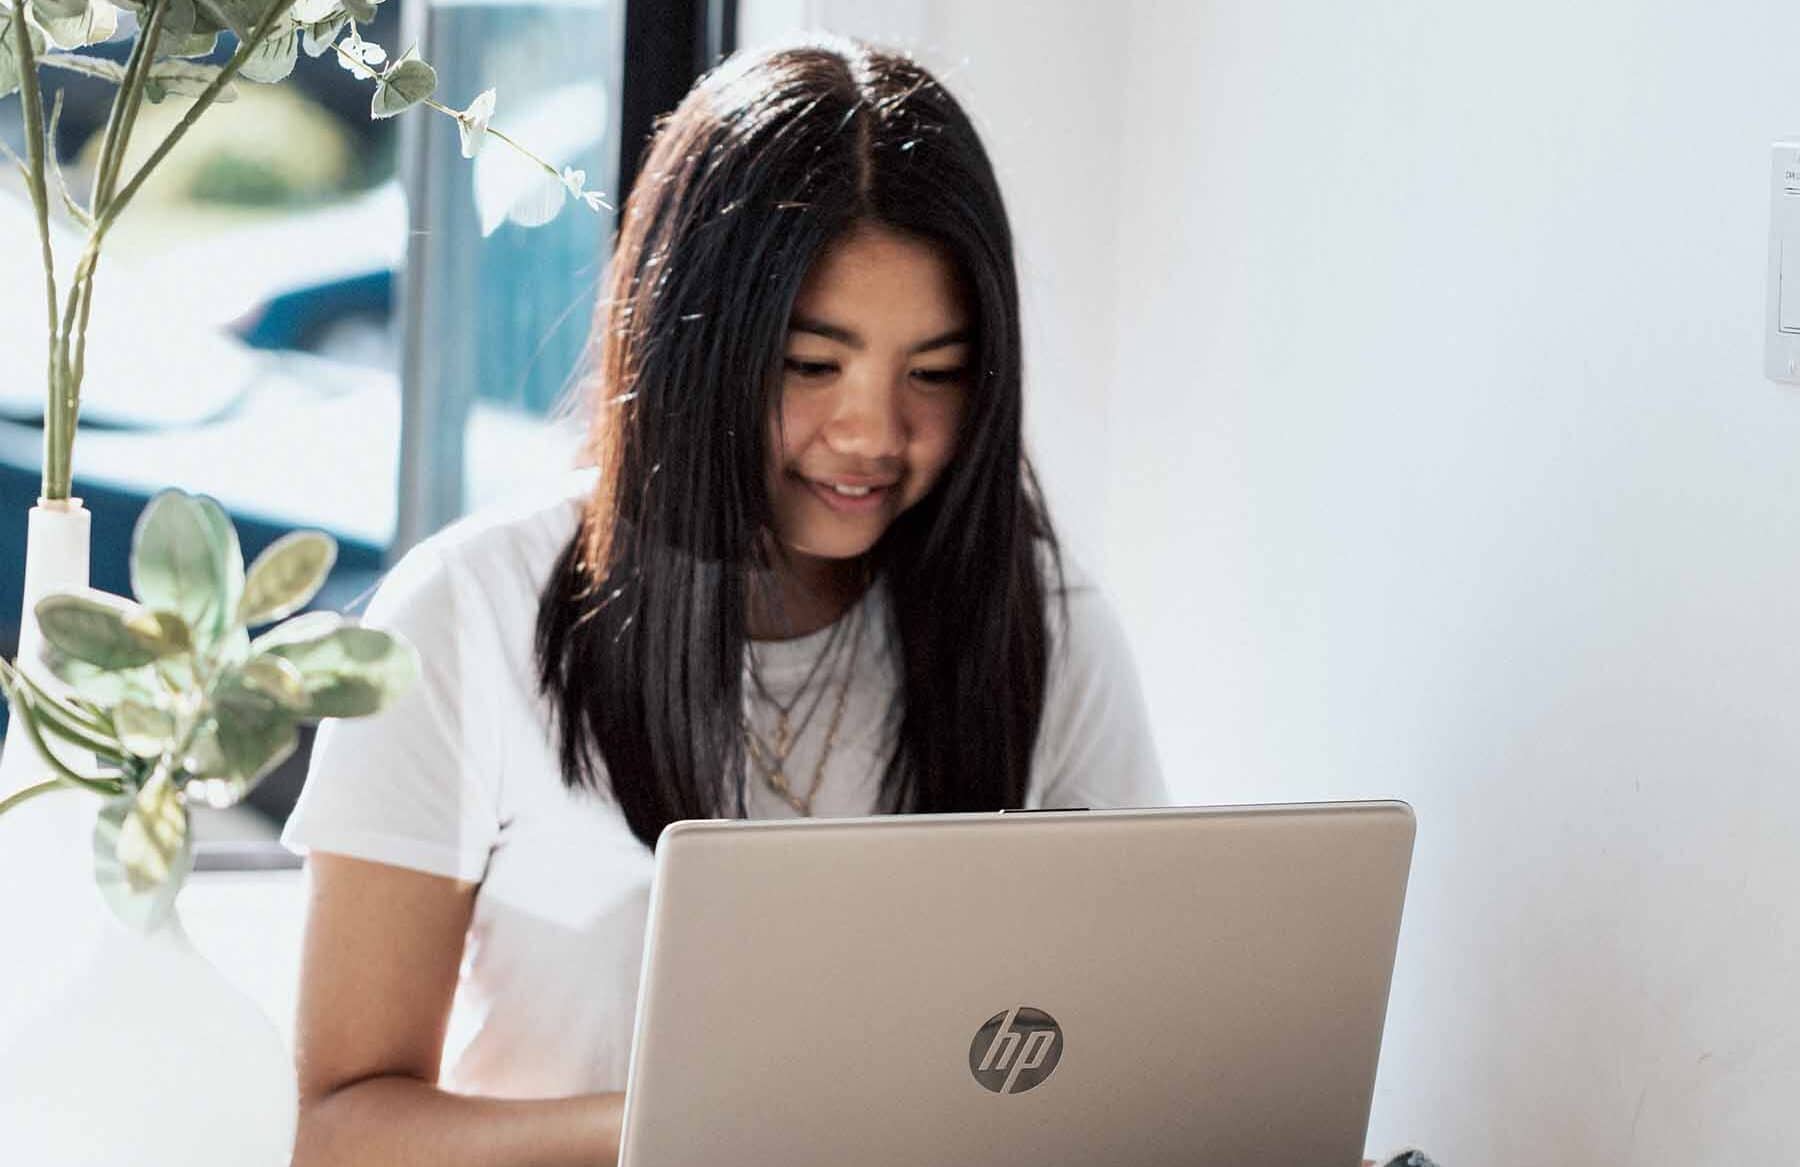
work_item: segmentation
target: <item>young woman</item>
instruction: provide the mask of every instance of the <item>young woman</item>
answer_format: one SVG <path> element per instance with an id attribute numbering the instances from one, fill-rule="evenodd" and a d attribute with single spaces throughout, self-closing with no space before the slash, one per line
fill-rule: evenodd
<path id="1" fill-rule="evenodd" d="M 297 1038 L 303 1106 L 296 1163 L 595 1164 L 614 1159 L 657 833 L 674 819 L 1152 805 L 1165 799 L 1127 649 L 1102 597 L 1065 572 L 1021 442 L 1021 350 L 1012 242 L 994 174 L 958 104 L 915 62 L 845 42 L 820 42 L 730 61 L 701 82 L 659 131 L 625 212 L 599 322 L 602 356 L 589 467 L 543 497 L 469 518 L 412 550 L 384 583 L 365 619 L 409 637 L 423 661 L 420 682 L 389 712 L 324 728 L 286 841 L 310 851 L 310 901 Z"/>

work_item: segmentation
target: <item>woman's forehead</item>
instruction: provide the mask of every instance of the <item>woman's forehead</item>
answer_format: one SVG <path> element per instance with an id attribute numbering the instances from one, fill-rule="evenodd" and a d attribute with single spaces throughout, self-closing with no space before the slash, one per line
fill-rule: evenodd
<path id="1" fill-rule="evenodd" d="M 922 340 L 969 327 L 965 288 L 955 260 L 941 244 L 884 227 L 866 224 L 857 226 L 826 247 L 807 273 L 795 301 L 789 327 L 849 343 L 914 345 Z"/>

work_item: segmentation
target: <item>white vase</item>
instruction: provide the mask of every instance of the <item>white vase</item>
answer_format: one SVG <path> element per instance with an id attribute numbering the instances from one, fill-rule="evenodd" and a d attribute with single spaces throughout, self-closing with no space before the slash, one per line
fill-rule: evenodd
<path id="1" fill-rule="evenodd" d="M 176 912 L 147 936 L 128 929 L 107 908 L 95 885 L 91 839 L 99 800 L 83 791 L 55 791 L 29 801 L 0 818 L 0 1161 L 61 1166 L 129 1164 L 138 1167 L 278 1167 L 289 1162 L 297 1115 L 297 1089 L 291 1054 L 270 1019 L 190 945 Z M 61 511 L 40 506 L 31 512 L 20 658 L 29 668 L 36 659 L 38 632 L 30 613 L 41 596 L 88 583 L 88 514 L 77 505 Z M 41 762 L 13 721 L 0 765 L 0 794 L 34 783 L 44 775 Z"/>
<path id="2" fill-rule="evenodd" d="M 8 1048 L 8 1034 L 36 1013 L 40 1005 L 77 974 L 101 937 L 108 911 L 92 879 L 91 835 L 98 799 L 72 789 L 40 795 L 0 817 L 0 978 L 0 1051 Z M 29 511 L 18 663 L 43 684 L 47 676 L 37 661 L 41 638 L 33 612 L 38 600 L 56 592 L 84 587 L 89 583 L 90 515 L 76 499 L 64 504 L 42 503 Z M 11 717 L 0 759 L 0 798 L 45 779 L 48 771 L 16 717 Z M 59 749 L 64 760 L 84 770 L 92 766 L 92 759 Z"/>
<path id="3" fill-rule="evenodd" d="M 148 936 L 110 927 L 85 971 L 0 1054 L 0 1143 L 8 1162 L 78 1167 L 278 1167 L 290 1161 L 297 1111 L 292 1059 L 278 1031 L 261 1010 L 193 949 L 180 925 L 178 911 Z"/>

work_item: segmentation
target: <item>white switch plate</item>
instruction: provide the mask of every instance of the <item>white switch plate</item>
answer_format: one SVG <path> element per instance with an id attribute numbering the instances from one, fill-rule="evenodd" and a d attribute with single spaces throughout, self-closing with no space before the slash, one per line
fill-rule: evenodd
<path id="1" fill-rule="evenodd" d="M 1772 380 L 1800 384 L 1800 142 L 1775 142 L 1771 149 L 1771 199 L 1766 311 L 1765 374 Z"/>

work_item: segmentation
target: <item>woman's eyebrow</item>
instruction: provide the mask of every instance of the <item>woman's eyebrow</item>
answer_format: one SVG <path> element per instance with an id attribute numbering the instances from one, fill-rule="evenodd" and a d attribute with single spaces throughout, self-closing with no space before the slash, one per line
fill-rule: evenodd
<path id="1" fill-rule="evenodd" d="M 970 339 L 970 331 L 965 328 L 957 328 L 927 340 L 914 347 L 912 351 L 914 355 L 942 348 L 968 343 Z"/>
<path id="2" fill-rule="evenodd" d="M 845 344 L 851 348 L 859 350 L 864 347 L 864 342 L 860 336 L 849 328 L 808 317 L 794 315 L 790 317 L 789 331 L 807 333 Z"/>
<path id="3" fill-rule="evenodd" d="M 859 351 L 865 347 L 865 342 L 859 334 L 848 327 L 808 317 L 796 315 L 790 318 L 789 331 L 816 335 L 848 346 Z M 969 342 L 970 333 L 967 328 L 959 327 L 926 340 L 914 346 L 911 350 L 913 355 Z"/>

